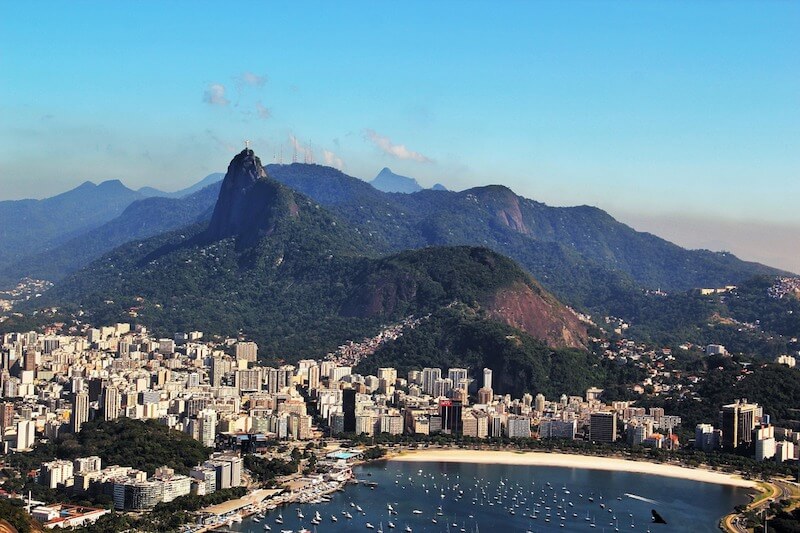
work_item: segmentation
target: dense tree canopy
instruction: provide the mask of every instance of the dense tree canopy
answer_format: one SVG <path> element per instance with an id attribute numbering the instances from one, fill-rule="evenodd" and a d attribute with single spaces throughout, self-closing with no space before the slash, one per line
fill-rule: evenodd
<path id="1" fill-rule="evenodd" d="M 104 466 L 111 465 L 128 466 L 143 470 L 152 475 L 156 468 L 165 465 L 182 474 L 187 474 L 190 468 L 207 459 L 210 450 L 188 435 L 171 429 L 153 420 L 142 421 L 125 418 L 121 418 L 114 421 L 93 421 L 85 423 L 79 434 L 64 434 L 52 442 L 38 444 L 31 453 L 12 455 L 10 461 L 25 471 L 37 469 L 41 463 L 55 458 L 66 459 L 96 455 L 100 457 Z"/>

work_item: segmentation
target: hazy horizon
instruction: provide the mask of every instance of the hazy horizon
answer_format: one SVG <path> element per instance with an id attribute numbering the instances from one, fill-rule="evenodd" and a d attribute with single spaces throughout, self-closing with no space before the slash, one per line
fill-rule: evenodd
<path id="1" fill-rule="evenodd" d="M 800 273 L 800 256 L 784 244 L 800 236 L 800 224 L 772 224 L 755 221 L 737 221 L 729 217 L 704 217 L 680 212 L 660 214 L 656 213 L 639 213 L 620 210 L 608 209 L 609 215 L 639 231 L 648 232 L 688 249 L 705 249 L 717 252 L 729 252 L 744 260 L 757 262 L 794 273 Z M 178 185 L 177 189 L 163 190 L 169 193 L 194 185 L 207 176 L 199 176 Z M 375 176 L 352 176 L 367 182 L 371 181 Z M 568 205 L 552 205 L 556 207 L 569 207 L 577 204 Z M 217 173 L 224 174 L 224 168 L 210 174 Z M 99 184 L 102 180 L 85 180 Z M 69 191 L 83 183 L 70 188 L 57 194 Z M 446 183 L 442 183 L 450 190 L 456 192 Z M 159 188 L 153 184 L 144 186 Z M 492 184 L 487 182 L 476 186 Z M 534 196 L 533 200 L 542 201 Z M 375 175 L 381 170 L 377 168 Z"/>
<path id="2" fill-rule="evenodd" d="M 215 3 L 172 4 L 138 3 L 121 10 L 118 4 L 5 3 L 0 9 L 0 66 L 4 75 L 0 96 L 0 200 L 52 196 L 86 181 L 120 180 L 134 190 L 147 185 L 168 191 L 179 189 L 221 169 L 248 138 L 265 163 L 312 160 L 370 180 L 384 165 L 429 187 L 438 181 L 455 190 L 500 182 L 521 195 L 556 206 L 594 204 L 639 229 L 651 231 L 684 246 L 723 247 L 745 258 L 799 271 L 800 263 L 790 252 L 800 243 L 800 214 L 790 200 L 800 194 L 800 110 L 796 96 L 800 91 L 800 34 L 796 30 L 800 4 L 784 2 L 619 3 L 578 1 L 522 3 L 413 3 L 389 13 L 379 4 L 346 1 L 326 13 L 309 1 L 277 6 L 247 2 L 224 8 Z"/>

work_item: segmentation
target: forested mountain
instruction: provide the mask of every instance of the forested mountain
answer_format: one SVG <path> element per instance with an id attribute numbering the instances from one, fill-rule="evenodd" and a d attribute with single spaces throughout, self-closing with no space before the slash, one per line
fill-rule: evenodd
<path id="1" fill-rule="evenodd" d="M 602 210 L 588 206 L 560 208 L 520 197 L 504 186 L 492 185 L 458 192 L 425 190 L 410 194 L 382 193 L 362 181 L 330 168 L 315 164 L 269 165 L 268 172 L 277 180 L 332 209 L 368 237 L 379 250 L 391 251 L 433 245 L 477 245 L 489 247 L 516 260 L 555 294 L 574 305 L 605 309 L 640 287 L 678 292 L 698 287 L 716 287 L 740 282 L 757 274 L 778 274 L 778 270 L 763 265 L 742 261 L 730 254 L 700 250 L 690 251 L 648 233 L 639 232 L 619 222 Z"/>
<path id="2" fill-rule="evenodd" d="M 108 180 L 97 185 L 89 181 L 67 192 L 41 200 L 31 200 L 0 201 L 0 267 L 7 265 L 27 255 L 49 249 L 69 238 L 99 226 L 121 214 L 130 203 L 146 196 L 128 188 L 118 180 Z"/>
<path id="3" fill-rule="evenodd" d="M 423 190 L 413 194 L 385 193 L 362 181 L 325 166 L 294 163 L 290 165 L 269 165 L 267 169 L 271 177 L 327 207 L 361 233 L 376 252 L 387 253 L 433 245 L 470 245 L 485 246 L 513 258 L 560 298 L 575 306 L 595 310 L 610 311 L 622 300 L 629 298 L 641 288 L 681 291 L 698 287 L 732 285 L 758 274 L 775 275 L 780 271 L 759 264 L 744 262 L 729 254 L 686 250 L 650 234 L 638 232 L 618 222 L 601 210 L 587 206 L 556 208 L 520 197 L 503 186 L 485 186 L 458 192 L 439 190 Z M 134 205 L 108 226 L 91 235 L 86 228 L 61 237 L 46 246 L 55 253 L 32 257 L 20 250 L 10 262 L 14 266 L 0 270 L 0 280 L 9 283 L 25 275 L 56 280 L 117 245 L 180 227 L 184 223 L 203 218 L 204 208 L 210 210 L 216 200 L 208 189 L 206 194 L 196 193 L 180 204 L 157 198 Z M 201 182 L 215 181 L 217 175 L 211 175 Z"/>
<path id="4" fill-rule="evenodd" d="M 105 253 L 127 242 L 161 234 L 207 218 L 219 192 L 220 182 L 216 182 L 188 196 L 180 198 L 152 197 L 134 201 L 117 217 L 100 226 L 65 241 L 46 251 L 24 257 L 0 269 L 0 285 L 9 285 L 26 276 L 53 281 L 57 281 L 85 266 Z"/>
<path id="5" fill-rule="evenodd" d="M 627 333 L 638 339 L 666 345 L 690 342 L 701 344 L 719 342 L 738 352 L 770 358 L 791 348 L 791 338 L 800 336 L 798 300 L 768 298 L 768 288 L 782 272 L 763 265 L 742 261 L 730 254 L 684 249 L 648 233 L 637 232 L 601 210 L 587 206 L 555 208 L 519 196 L 503 186 L 479 187 L 460 192 L 425 190 L 411 194 L 381 193 L 362 181 L 330 168 L 312 164 L 270 165 L 268 170 L 276 179 L 322 203 L 362 232 L 373 246 L 384 253 L 433 245 L 455 245 L 466 244 L 486 246 L 515 260 L 563 302 L 598 317 L 609 315 L 620 317 L 634 325 Z M 703 297 L 692 288 L 740 285 L 739 289 L 727 295 Z M 754 322 L 755 328 L 740 326 L 740 322 Z"/>
<path id="6" fill-rule="evenodd" d="M 152 187 L 142 187 L 134 192 L 118 180 L 109 180 L 96 185 L 89 181 L 65 193 L 41 200 L 0 201 L 0 288 L 14 286 L 21 278 L 29 277 L 54 281 L 86 265 L 101 254 L 129 241 L 163 233 L 209 216 L 215 201 L 223 174 L 215 173 L 186 188 L 173 192 L 164 192 Z"/>
<path id="7" fill-rule="evenodd" d="M 376 374 L 379 367 L 395 367 L 401 375 L 410 370 L 431 367 L 441 368 L 456 367 L 468 368 L 470 376 L 480 376 L 483 368 L 491 368 L 493 372 L 493 385 L 496 390 L 519 398 L 525 393 L 541 392 L 548 396 L 557 396 L 564 393 L 582 395 L 589 386 L 636 382 L 638 369 L 632 366 L 624 367 L 602 363 L 596 356 L 585 350 L 560 348 L 555 349 L 538 339 L 505 323 L 482 319 L 479 313 L 469 308 L 456 306 L 435 312 L 429 319 L 394 342 L 387 343 L 359 366 L 358 371 L 366 375 Z"/>
<path id="8" fill-rule="evenodd" d="M 271 179 L 251 150 L 245 150 L 231 161 L 210 221 L 120 247 L 47 292 L 37 305 L 79 306 L 97 323 L 135 317 L 138 321 L 163 332 L 197 329 L 220 334 L 242 331 L 259 341 L 263 353 L 274 359 L 320 355 L 346 341 L 377 333 L 383 324 L 396 322 L 410 315 L 423 316 L 458 302 L 479 314 L 481 319 L 504 323 L 557 346 L 584 347 L 587 332 L 575 315 L 547 293 L 511 260 L 482 247 L 425 248 L 380 258 L 372 239 L 306 197 Z"/>

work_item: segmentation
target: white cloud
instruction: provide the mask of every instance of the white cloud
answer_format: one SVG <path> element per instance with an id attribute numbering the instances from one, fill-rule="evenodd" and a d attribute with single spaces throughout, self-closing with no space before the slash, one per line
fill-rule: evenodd
<path id="1" fill-rule="evenodd" d="M 432 162 L 432 160 L 421 153 L 410 150 L 403 144 L 395 144 L 387 137 L 381 135 L 370 129 L 365 130 L 366 138 L 374 144 L 386 154 L 401 160 L 411 160 L 426 163 Z"/>
<path id="2" fill-rule="evenodd" d="M 209 85 L 204 94 L 203 101 L 210 105 L 227 106 L 230 102 L 225 96 L 225 86 L 221 84 L 215 83 Z"/>
<path id="3" fill-rule="evenodd" d="M 343 170 L 344 166 L 343 160 L 335 153 L 326 149 L 323 149 L 323 155 L 324 161 L 326 165 L 331 166 L 340 170 Z"/>
<path id="4" fill-rule="evenodd" d="M 256 111 L 259 118 L 265 120 L 266 120 L 272 117 L 270 109 L 264 106 L 261 102 L 256 102 Z"/>
<path id="5" fill-rule="evenodd" d="M 263 87 L 267 81 L 267 77 L 263 75 L 258 75 L 252 72 L 246 71 L 239 76 L 235 78 L 238 84 L 243 86 L 245 85 L 253 87 Z"/>

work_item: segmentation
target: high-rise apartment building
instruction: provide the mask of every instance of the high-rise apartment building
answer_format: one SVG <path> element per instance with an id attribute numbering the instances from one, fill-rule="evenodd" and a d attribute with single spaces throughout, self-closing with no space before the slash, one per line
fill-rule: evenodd
<path id="1" fill-rule="evenodd" d="M 235 385 L 240 393 L 245 392 L 255 392 L 261 390 L 262 378 L 261 369 L 257 368 L 251 368 L 253 369 L 241 370 L 237 370 L 235 373 Z"/>
<path id="2" fill-rule="evenodd" d="M 773 458 L 776 453 L 776 442 L 774 434 L 774 426 L 768 425 L 762 425 L 753 430 L 755 443 L 755 459 L 758 461 L 762 461 Z"/>
<path id="3" fill-rule="evenodd" d="M 104 420 L 114 420 L 120 417 L 121 401 L 119 390 L 114 386 L 108 385 L 103 392 L 103 412 Z"/>
<path id="4" fill-rule="evenodd" d="M 432 396 L 437 397 L 444 397 L 448 396 L 453 389 L 453 381 L 449 378 L 442 378 L 444 379 L 439 379 L 434 382 L 433 387 Z"/>
<path id="5" fill-rule="evenodd" d="M 450 379 L 452 383 L 452 388 L 462 388 L 467 389 L 468 385 L 468 374 L 467 369 L 463 368 L 450 368 L 448 371 L 448 379 Z"/>
<path id="6" fill-rule="evenodd" d="M 484 387 L 478 390 L 478 404 L 488 404 L 492 401 L 493 397 L 493 391 Z"/>
<path id="7" fill-rule="evenodd" d="M 89 396 L 87 392 L 83 391 L 79 391 L 75 395 L 73 399 L 71 419 L 71 428 L 73 433 L 77 433 L 80 432 L 82 425 L 89 420 Z"/>
<path id="8" fill-rule="evenodd" d="M 432 395 L 434 394 L 434 385 L 437 380 L 441 379 L 441 368 L 427 368 L 427 367 L 423 369 L 421 378 L 422 380 L 422 389 L 425 394 Z"/>
<path id="9" fill-rule="evenodd" d="M 202 409 L 198 415 L 200 441 L 204 446 L 211 447 L 215 445 L 217 421 L 217 413 L 212 409 Z"/>
<path id="10" fill-rule="evenodd" d="M 483 371 L 483 388 L 490 389 L 491 391 L 492 387 L 492 370 L 489 368 L 484 368 Z"/>
<path id="11" fill-rule="evenodd" d="M 329 377 L 329 382 L 332 387 L 335 383 L 352 374 L 352 368 L 349 366 L 336 366 L 330 370 Z"/>
<path id="12" fill-rule="evenodd" d="M 577 431 L 577 421 L 575 420 L 565 421 L 556 419 L 546 418 L 540 421 L 539 430 L 539 434 L 540 438 L 551 438 L 574 439 Z"/>
<path id="13" fill-rule="evenodd" d="M 307 370 L 307 378 L 308 386 L 309 390 L 314 390 L 319 388 L 320 384 L 321 370 L 319 365 L 315 364 L 308 367 Z"/>
<path id="14" fill-rule="evenodd" d="M 237 342 L 235 348 L 235 356 L 237 360 L 244 360 L 249 362 L 253 362 L 257 361 L 258 348 L 256 342 Z"/>
<path id="15" fill-rule="evenodd" d="M 748 446 L 753 442 L 753 431 L 762 413 L 761 408 L 756 404 L 747 403 L 747 399 L 742 399 L 728 405 L 724 405 L 722 409 L 722 428 L 723 448 L 730 450 L 735 449 L 742 445 Z"/>
<path id="16" fill-rule="evenodd" d="M 545 409 L 546 400 L 543 394 L 540 393 L 536 395 L 534 402 L 534 406 L 535 410 L 539 413 L 543 413 Z"/>
<path id="17" fill-rule="evenodd" d="M 531 419 L 527 417 L 513 415 L 508 417 L 506 424 L 506 436 L 510 438 L 531 438 Z"/>
<path id="18" fill-rule="evenodd" d="M 4 429 L 12 426 L 14 415 L 14 404 L 9 402 L 5 402 L 0 405 L 0 434 L 1 436 Z"/>
<path id="19" fill-rule="evenodd" d="M 344 417 L 343 424 L 343 431 L 346 433 L 354 433 L 356 430 L 356 390 L 351 388 L 342 390 L 342 409 Z"/>
<path id="20" fill-rule="evenodd" d="M 439 414 L 442 420 L 442 432 L 455 435 L 461 435 L 463 425 L 462 416 L 463 407 L 461 401 L 447 399 L 449 400 L 440 400 L 439 405 Z"/>
<path id="21" fill-rule="evenodd" d="M 697 424 L 695 430 L 695 449 L 696 449 L 708 452 L 712 451 L 718 448 L 721 444 L 718 439 L 719 432 L 710 424 Z"/>
<path id="22" fill-rule="evenodd" d="M 17 423 L 17 439 L 16 446 L 17 450 L 28 450 L 32 448 L 35 442 L 35 423 L 32 421 L 26 420 L 22 420 Z"/>
<path id="23" fill-rule="evenodd" d="M 590 442 L 610 443 L 617 441 L 617 420 L 616 413 L 612 412 L 597 412 L 590 415 Z"/>

